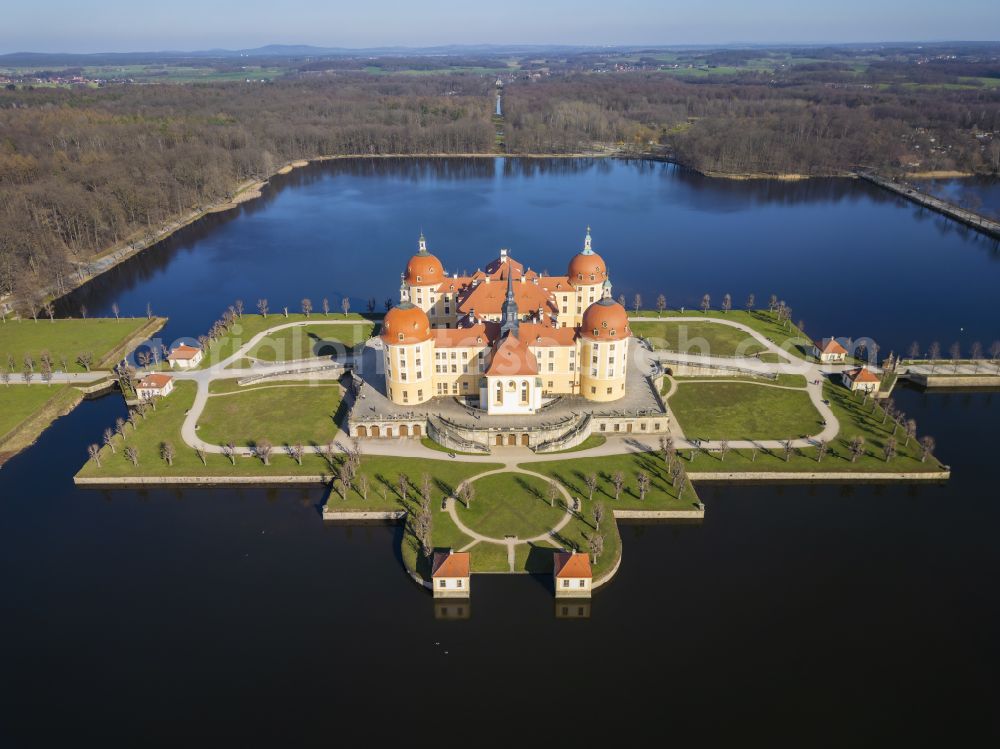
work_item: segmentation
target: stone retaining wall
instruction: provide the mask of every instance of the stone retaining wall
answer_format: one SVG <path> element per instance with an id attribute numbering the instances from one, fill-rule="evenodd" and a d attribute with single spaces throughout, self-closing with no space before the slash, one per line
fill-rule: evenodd
<path id="1" fill-rule="evenodd" d="M 916 480 L 937 481 L 950 479 L 950 471 L 920 472 L 886 472 L 882 473 L 870 472 L 853 473 L 849 472 L 707 472 L 689 473 L 688 477 L 693 481 L 881 481 Z"/>
<path id="2" fill-rule="evenodd" d="M 985 388 L 1000 387 L 1000 375 L 934 375 L 908 374 L 907 377 L 912 381 L 926 388 L 962 388 L 981 387 Z"/>
<path id="3" fill-rule="evenodd" d="M 406 517 L 406 510 L 384 511 L 330 511 L 324 508 L 323 515 L 323 520 L 342 521 L 399 521 Z"/>
<path id="4" fill-rule="evenodd" d="M 613 516 L 617 519 L 704 519 L 704 509 L 692 509 L 690 510 L 613 510 Z"/>
<path id="5" fill-rule="evenodd" d="M 169 476 L 103 477 L 87 477 L 75 476 L 73 480 L 75 485 L 104 486 L 128 486 L 151 485 L 174 486 L 214 486 L 255 485 L 263 487 L 277 487 L 295 484 L 327 485 L 332 481 L 332 477 L 327 475 L 296 475 L 294 476 L 189 476 L 185 477 Z"/>

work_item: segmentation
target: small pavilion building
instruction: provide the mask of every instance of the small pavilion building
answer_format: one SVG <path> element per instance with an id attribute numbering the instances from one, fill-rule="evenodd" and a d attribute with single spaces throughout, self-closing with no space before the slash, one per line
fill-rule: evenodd
<path id="1" fill-rule="evenodd" d="M 173 389 L 174 385 L 172 376 L 164 374 L 154 373 L 146 376 L 140 380 L 136 387 L 137 396 L 140 401 L 146 401 L 156 397 L 166 397 Z"/>
<path id="2" fill-rule="evenodd" d="M 443 552 L 435 552 L 432 561 L 432 573 L 433 597 L 438 598 L 468 598 L 470 594 L 470 577 L 471 553 L 450 550 Z"/>
<path id="3" fill-rule="evenodd" d="M 555 597 L 560 598 L 591 598 L 593 578 L 589 555 L 582 552 L 557 552 L 553 555 L 554 571 L 554 581 Z"/>
<path id="4" fill-rule="evenodd" d="M 843 384 L 851 391 L 862 391 L 873 395 L 879 391 L 881 383 L 880 378 L 865 366 L 852 369 L 846 370 L 841 375 Z"/>
<path id="5" fill-rule="evenodd" d="M 846 361 L 848 351 L 834 338 L 825 338 L 813 343 L 812 355 L 822 363 L 842 363 Z"/>
<path id="6" fill-rule="evenodd" d="M 203 355 L 202 348 L 181 344 L 172 349 L 167 358 L 171 368 L 175 367 L 181 369 L 190 369 L 196 367 L 202 361 Z"/>

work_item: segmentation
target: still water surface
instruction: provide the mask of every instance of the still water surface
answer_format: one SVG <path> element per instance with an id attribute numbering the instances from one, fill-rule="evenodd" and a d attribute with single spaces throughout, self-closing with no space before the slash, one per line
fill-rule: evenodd
<path id="1" fill-rule="evenodd" d="M 322 491 L 305 489 L 99 491 L 75 489 L 70 481 L 90 442 L 125 409 L 118 397 L 86 402 L 0 471 L 0 741 L 13 747 L 97 739 L 133 745 L 217 739 L 285 743 L 307 739 L 329 743 L 358 734 L 369 742 L 407 733 L 445 741 L 440 725 L 463 723 L 466 740 L 503 739 L 523 728 L 565 743 L 611 729 L 638 742 L 649 728 L 665 739 L 693 731 L 703 743 L 790 735 L 797 746 L 881 744 L 997 735 L 1000 515 L 993 477 L 998 396 L 991 393 L 927 394 L 904 388 L 896 400 L 938 444 L 955 477 L 946 485 L 700 486 L 709 511 L 703 524 L 624 526 L 621 573 L 585 607 L 586 618 L 563 618 L 543 580 L 477 576 L 467 619 L 451 621 L 401 570 L 394 526 L 325 526 L 319 515 Z M 141 312 L 147 302 L 171 317 L 168 338 L 206 329 L 228 299 L 269 296 L 273 307 L 302 298 L 388 296 L 421 228 L 449 269 L 475 268 L 502 244 L 536 268 L 561 269 L 589 222 L 619 291 L 693 305 L 703 293 L 780 293 L 813 330 L 879 337 L 897 348 L 914 339 L 991 339 L 1000 333 L 994 299 L 1000 266 L 995 246 L 865 185 L 833 180 L 793 184 L 717 182 L 656 164 L 466 161 L 336 163 L 278 178 L 266 199 L 188 230 L 81 291 L 68 305 Z M 575 716 L 580 734 L 568 731 L 559 711 Z"/>

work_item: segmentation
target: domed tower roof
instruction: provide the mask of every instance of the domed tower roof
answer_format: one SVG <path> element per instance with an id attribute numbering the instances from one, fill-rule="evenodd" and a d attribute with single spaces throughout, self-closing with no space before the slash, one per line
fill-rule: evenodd
<path id="1" fill-rule="evenodd" d="M 593 303 L 584 311 L 580 328 L 581 337 L 591 340 L 616 340 L 628 338 L 631 334 L 627 313 L 623 306 L 609 297 L 605 297 Z"/>
<path id="2" fill-rule="evenodd" d="M 424 311 L 409 302 L 404 302 L 389 310 L 383 320 L 381 335 L 382 340 L 389 345 L 411 344 L 424 342 L 431 338 L 431 330 L 428 317 Z"/>
<path id="3" fill-rule="evenodd" d="M 410 285 L 425 286 L 440 284 L 445 278 L 445 273 L 442 264 L 438 258 L 427 251 L 426 241 L 422 233 L 419 239 L 419 251 L 409 259 L 404 277 L 406 282 Z"/>
<path id="4" fill-rule="evenodd" d="M 572 258 L 568 267 L 567 275 L 570 285 L 590 285 L 604 282 L 608 277 L 607 269 L 602 257 L 592 250 L 592 241 L 589 227 L 588 227 L 583 250 Z"/>

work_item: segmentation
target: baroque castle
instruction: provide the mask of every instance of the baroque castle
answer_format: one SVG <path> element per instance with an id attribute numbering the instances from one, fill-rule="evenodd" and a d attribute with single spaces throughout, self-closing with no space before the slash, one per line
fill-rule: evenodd
<path id="1" fill-rule="evenodd" d="M 533 414 L 555 395 L 577 395 L 594 402 L 616 401 L 625 394 L 630 332 L 626 310 L 612 299 L 608 269 L 602 257 L 593 250 L 589 227 L 582 250 L 570 260 L 565 276 L 540 275 L 513 259 L 505 249 L 498 258 L 469 276 L 447 275 L 439 259 L 428 251 L 425 238 L 420 236 L 418 252 L 409 259 L 400 287 L 400 303 L 386 314 L 381 333 L 386 394 L 395 405 L 418 405 L 440 396 L 457 397 L 492 414 Z"/>

